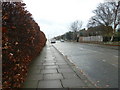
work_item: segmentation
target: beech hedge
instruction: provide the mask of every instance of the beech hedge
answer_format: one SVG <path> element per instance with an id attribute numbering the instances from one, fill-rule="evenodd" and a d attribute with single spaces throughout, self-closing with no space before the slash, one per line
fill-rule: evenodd
<path id="1" fill-rule="evenodd" d="M 46 39 L 45 34 L 41 31 L 39 26 L 38 25 L 34 20 L 32 17 L 32 14 L 28 11 L 27 11 L 25 7 L 25 3 L 21 2 L 3 2 L 1 3 L 2 7 L 2 85 L 3 89 L 6 88 L 20 88 L 25 79 L 26 74 L 27 76 L 28 67 L 30 63 L 31 59 L 32 60 L 39 55 L 42 49 L 45 45 L 46 43 Z"/>

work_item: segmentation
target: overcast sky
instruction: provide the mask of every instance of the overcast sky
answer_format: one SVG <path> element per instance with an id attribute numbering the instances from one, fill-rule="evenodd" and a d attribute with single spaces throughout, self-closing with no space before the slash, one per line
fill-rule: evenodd
<path id="1" fill-rule="evenodd" d="M 87 23 L 90 17 L 94 15 L 92 12 L 98 5 L 98 4 L 103 2 L 105 0 L 24 0 L 22 1 L 26 3 L 27 10 L 31 12 L 29 13 L 32 13 L 34 19 L 39 25 L 41 29 L 45 34 L 47 38 L 52 38 L 52 37 L 64 34 L 66 32 L 70 31 L 69 28 L 70 24 L 76 20 L 79 20 L 83 22 L 83 24 L 82 28 L 86 28 Z"/>

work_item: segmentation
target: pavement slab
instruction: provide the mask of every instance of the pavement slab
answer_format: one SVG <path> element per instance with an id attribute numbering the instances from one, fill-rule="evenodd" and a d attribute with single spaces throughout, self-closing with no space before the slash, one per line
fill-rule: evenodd
<path id="1" fill-rule="evenodd" d="M 40 69 L 33 69 L 35 70 L 31 70 L 27 73 L 30 75 L 39 74 L 40 73 Z"/>
<path id="2" fill-rule="evenodd" d="M 43 65 L 55 65 L 55 63 L 47 62 L 48 63 L 43 63 Z"/>
<path id="3" fill-rule="evenodd" d="M 67 63 L 65 62 L 58 62 L 55 64 L 60 65 L 67 65 Z"/>
<path id="4" fill-rule="evenodd" d="M 24 83 L 23 87 L 24 85 L 24 88 L 36 88 L 38 84 L 38 80 L 28 80 Z"/>
<path id="5" fill-rule="evenodd" d="M 62 73 L 64 78 L 67 79 L 79 79 L 79 77 L 75 74 L 77 73 Z"/>
<path id="6" fill-rule="evenodd" d="M 28 76 L 26 80 L 29 80 L 27 81 L 32 80 L 43 80 L 43 74 L 38 75 L 40 74 L 36 75 L 30 75 L 29 78 Z"/>
<path id="7" fill-rule="evenodd" d="M 38 88 L 63 88 L 61 84 L 60 80 L 46 80 L 42 81 L 39 81 Z"/>
<path id="8" fill-rule="evenodd" d="M 63 87 L 66 88 L 76 88 L 74 87 L 80 88 L 84 86 L 86 86 L 84 82 L 82 80 L 78 79 L 74 79 L 76 78 L 72 79 L 67 79 L 61 80 L 63 84 Z"/>
<path id="9" fill-rule="evenodd" d="M 74 72 L 72 69 L 68 68 L 61 68 L 63 69 L 58 69 L 58 72 L 61 73 L 69 73 Z"/>
<path id="10" fill-rule="evenodd" d="M 44 62 L 49 63 L 55 63 L 57 61 L 53 60 L 47 60 Z"/>
<path id="11" fill-rule="evenodd" d="M 55 74 L 45 74 L 44 77 L 45 80 L 54 79 L 54 80 L 59 79 L 63 79 L 63 78 L 62 74 L 58 73 L 53 73 Z"/>
<path id="12" fill-rule="evenodd" d="M 58 65 L 60 69 L 65 68 L 72 68 L 68 65 Z"/>
<path id="13" fill-rule="evenodd" d="M 43 49 L 43 50 L 36 60 L 33 60 L 30 65 L 30 66 L 26 80 L 23 85 L 24 88 L 37 88 L 35 89 L 39 90 L 39 88 L 64 88 L 62 89 L 67 88 L 82 88 L 87 87 L 91 85 L 92 88 L 91 82 L 90 82 L 86 84 L 85 85 L 85 81 L 88 78 L 82 79 L 79 77 L 83 75 L 82 74 L 74 70 L 74 69 L 71 63 L 61 54 L 50 44 L 47 44 Z"/>
<path id="14" fill-rule="evenodd" d="M 37 88 L 37 90 L 68 90 L 70 89 L 64 88 Z"/>
<path id="15" fill-rule="evenodd" d="M 44 69 L 46 70 L 41 70 L 41 74 L 45 74 L 54 73 L 58 73 L 57 70 L 58 69 Z"/>
<path id="16" fill-rule="evenodd" d="M 58 65 L 53 65 L 55 66 L 45 66 L 45 69 L 57 69 L 58 67 Z"/>

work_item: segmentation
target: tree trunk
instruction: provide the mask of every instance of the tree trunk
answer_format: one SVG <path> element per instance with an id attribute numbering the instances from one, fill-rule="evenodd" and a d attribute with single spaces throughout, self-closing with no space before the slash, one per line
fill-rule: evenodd
<path id="1" fill-rule="evenodd" d="M 113 41 L 114 35 L 112 35 L 110 41 L 111 43 Z"/>
<path id="2" fill-rule="evenodd" d="M 116 27 L 114 25 L 113 33 L 111 37 L 110 42 L 112 42 L 113 41 L 116 29 Z"/>
<path id="3" fill-rule="evenodd" d="M 113 34 L 110 41 L 112 42 L 114 37 L 115 31 L 116 33 L 116 28 L 118 24 L 119 23 L 116 23 L 118 12 L 119 7 L 120 5 L 120 1 L 119 1 L 115 11 L 115 16 L 114 23 Z"/>
<path id="4" fill-rule="evenodd" d="M 119 7 L 120 5 L 120 1 L 119 1 L 115 11 L 115 16 L 114 23 L 113 34 L 110 41 L 112 42 L 113 40 L 114 35 L 116 31 L 116 26 L 117 28 L 118 23 L 116 23 L 118 12 Z"/>

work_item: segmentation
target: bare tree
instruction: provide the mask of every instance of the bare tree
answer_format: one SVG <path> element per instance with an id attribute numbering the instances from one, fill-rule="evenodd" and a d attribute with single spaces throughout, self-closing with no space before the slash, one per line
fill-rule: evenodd
<path id="1" fill-rule="evenodd" d="M 81 22 L 83 21 L 79 21 L 78 20 L 74 21 L 72 24 L 71 22 L 70 29 L 71 30 L 73 31 L 73 40 L 76 40 L 77 38 L 77 33 L 81 28 L 83 23 Z"/>
<path id="2" fill-rule="evenodd" d="M 117 4 L 113 4 L 115 8 L 114 9 L 114 13 L 113 26 L 113 34 L 110 41 L 113 41 L 113 38 L 116 31 L 117 26 L 120 24 L 120 0 Z"/>
<path id="3" fill-rule="evenodd" d="M 74 32 L 76 32 L 81 29 L 82 25 L 82 21 L 79 21 L 78 20 L 74 21 L 72 24 L 71 22 L 70 29 Z"/>
<path id="4" fill-rule="evenodd" d="M 87 27 L 90 28 L 88 27 L 93 27 L 101 25 L 108 26 L 113 26 L 113 30 L 111 38 L 110 42 L 111 40 L 112 42 L 115 33 L 116 31 L 117 26 L 120 24 L 120 1 L 118 2 L 112 2 L 100 3 L 96 10 L 95 10 L 92 12 L 96 15 L 92 17 L 91 18 L 88 23 Z"/>
<path id="5" fill-rule="evenodd" d="M 112 24 L 113 18 L 110 17 L 112 17 L 114 12 L 113 13 L 113 9 L 112 11 L 109 4 L 111 3 L 100 3 L 96 10 L 95 10 L 92 12 L 96 15 L 90 18 L 92 19 L 89 20 L 88 27 L 92 27 L 100 25 L 108 26 Z"/>

